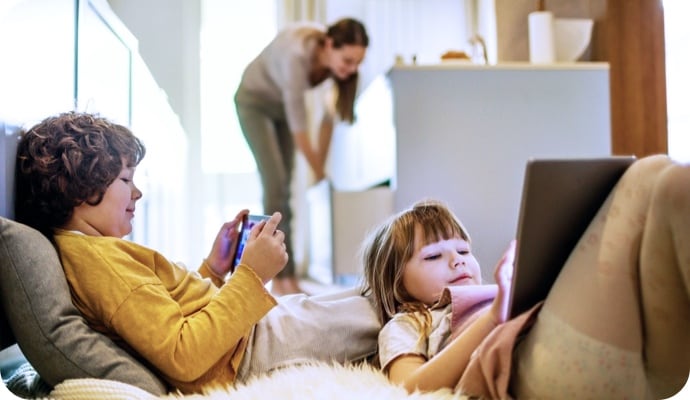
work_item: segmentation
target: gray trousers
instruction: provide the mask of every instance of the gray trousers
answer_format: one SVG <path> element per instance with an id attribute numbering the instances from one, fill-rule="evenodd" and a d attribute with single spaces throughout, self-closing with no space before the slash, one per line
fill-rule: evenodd
<path id="1" fill-rule="evenodd" d="M 288 127 L 283 105 L 279 103 L 270 104 L 239 90 L 235 96 L 235 102 L 238 120 L 247 143 L 254 157 L 260 177 L 263 190 L 263 205 L 265 214 L 271 214 L 276 211 L 282 213 L 282 219 L 279 227 L 285 234 L 285 243 L 289 259 L 285 267 L 276 277 L 282 278 L 295 276 L 295 267 L 292 242 L 292 234 L 291 183 L 295 160 L 295 145 L 293 137 Z"/>
<path id="2" fill-rule="evenodd" d="M 263 318 L 254 327 L 242 362 L 238 372 L 238 382 L 245 382 L 248 378 L 283 367 L 314 361 L 345 363 L 359 361 L 375 354 L 377 347 L 377 338 L 381 326 L 370 299 L 359 294 L 359 288 L 351 288 L 324 295 L 309 296 L 302 294 L 288 295 L 278 298 L 278 304 Z"/>

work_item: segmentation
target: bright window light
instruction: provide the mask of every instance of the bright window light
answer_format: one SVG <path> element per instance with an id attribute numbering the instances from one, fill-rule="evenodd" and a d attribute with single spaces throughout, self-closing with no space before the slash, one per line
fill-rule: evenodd
<path id="1" fill-rule="evenodd" d="M 690 101 L 690 79 L 687 73 L 690 69 L 690 54 L 687 50 L 687 45 L 690 41 L 690 24 L 687 23 L 687 19 L 690 15 L 690 3 L 685 0 L 663 0 L 664 13 L 666 56 L 668 128 L 668 151 L 670 156 L 684 162 L 690 162 L 690 109 L 688 105 Z"/>
<path id="2" fill-rule="evenodd" d="M 256 166 L 237 121 L 233 97 L 245 67 L 277 33 L 277 13 L 275 0 L 255 0 L 248 2 L 233 2 L 225 0 L 202 0 L 201 55 L 201 152 L 202 172 L 207 173 L 244 173 L 256 171 Z"/>

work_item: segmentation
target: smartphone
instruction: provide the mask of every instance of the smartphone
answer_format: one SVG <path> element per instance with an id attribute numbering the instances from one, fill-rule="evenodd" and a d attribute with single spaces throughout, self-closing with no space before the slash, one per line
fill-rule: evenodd
<path id="1" fill-rule="evenodd" d="M 240 226 L 240 231 L 238 237 L 238 242 L 233 259 L 231 270 L 234 272 L 235 268 L 240 262 L 249 234 L 252 228 L 257 224 L 269 218 L 270 217 L 266 215 L 252 214 L 247 214 L 243 219 Z"/>

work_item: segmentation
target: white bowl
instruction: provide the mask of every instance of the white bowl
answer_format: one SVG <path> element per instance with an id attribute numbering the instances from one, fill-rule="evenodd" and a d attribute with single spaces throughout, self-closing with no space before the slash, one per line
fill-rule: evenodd
<path id="1" fill-rule="evenodd" d="M 556 55 L 556 61 L 561 62 L 574 62 L 578 60 L 587 49 L 591 40 L 592 30 L 594 22 L 592 19 L 574 18 L 554 18 L 554 36 Z"/>

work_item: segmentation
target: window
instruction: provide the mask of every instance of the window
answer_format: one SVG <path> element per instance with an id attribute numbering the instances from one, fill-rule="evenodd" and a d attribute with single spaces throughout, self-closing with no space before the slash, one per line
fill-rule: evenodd
<path id="1" fill-rule="evenodd" d="M 690 54 L 687 50 L 687 44 L 690 40 L 690 26 L 687 22 L 687 18 L 690 14 L 690 3 L 678 0 L 663 0 L 665 27 L 667 98 L 668 126 L 668 151 L 670 156 L 684 162 L 690 162 L 690 109 L 686 106 L 690 101 L 689 89 L 690 81 L 688 74 L 690 70 Z"/>
<path id="2" fill-rule="evenodd" d="M 263 209 L 261 203 L 262 190 L 255 162 L 239 126 L 234 105 L 234 95 L 245 67 L 277 33 L 277 19 L 276 0 L 256 0 L 249 2 L 232 2 L 225 0 L 203 0 L 201 4 L 200 59 L 200 116 L 201 136 L 200 140 L 202 193 L 201 213 L 203 234 L 202 243 L 212 243 L 222 222 L 230 220 L 241 209 L 248 208 L 254 213 L 261 213 Z"/>
<path id="3" fill-rule="evenodd" d="M 244 173 L 256 171 L 256 166 L 237 121 L 233 97 L 245 67 L 277 33 L 277 13 L 275 0 L 258 0 L 240 3 L 223 0 L 203 0 L 202 7 L 201 44 L 201 154 L 203 173 Z"/>

